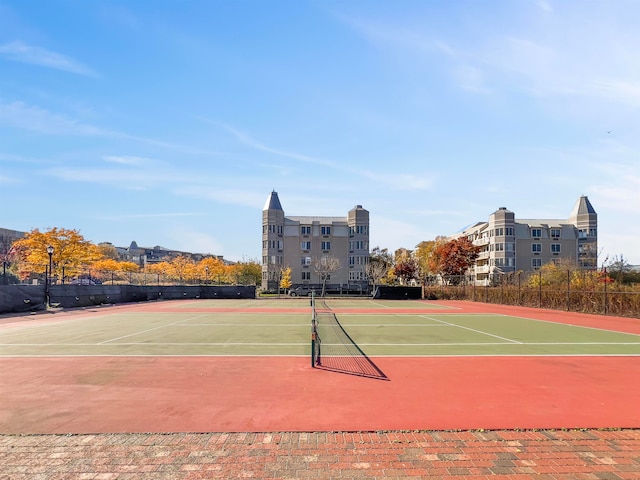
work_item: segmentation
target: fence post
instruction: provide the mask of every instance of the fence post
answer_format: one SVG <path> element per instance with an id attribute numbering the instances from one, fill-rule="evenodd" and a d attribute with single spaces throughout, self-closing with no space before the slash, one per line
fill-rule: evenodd
<path id="1" fill-rule="evenodd" d="M 566 307 L 567 311 L 570 311 L 570 270 L 567 270 L 567 303 Z"/>
<path id="2" fill-rule="evenodd" d="M 539 271 L 539 308 L 542 308 L 542 273 L 543 272 Z"/>
<path id="3" fill-rule="evenodd" d="M 518 305 L 520 305 L 522 304 L 521 297 L 521 276 L 522 272 L 518 272 Z"/>
<path id="4" fill-rule="evenodd" d="M 607 315 L 607 284 L 608 282 L 607 271 L 606 267 L 603 267 L 604 275 L 603 282 L 604 280 L 604 315 Z"/>

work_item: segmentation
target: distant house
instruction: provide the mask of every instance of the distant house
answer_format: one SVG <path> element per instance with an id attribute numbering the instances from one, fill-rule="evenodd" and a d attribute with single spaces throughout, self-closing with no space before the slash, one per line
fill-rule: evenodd
<path id="1" fill-rule="evenodd" d="M 120 260 L 133 262 L 143 267 L 148 264 L 152 264 L 166 261 L 168 262 L 179 256 L 183 256 L 191 259 L 196 262 L 198 262 L 205 258 L 215 257 L 226 263 L 222 256 L 218 256 L 210 254 L 195 253 L 173 250 L 161 246 L 147 247 L 139 247 L 136 241 L 132 241 L 129 247 L 115 247 Z"/>

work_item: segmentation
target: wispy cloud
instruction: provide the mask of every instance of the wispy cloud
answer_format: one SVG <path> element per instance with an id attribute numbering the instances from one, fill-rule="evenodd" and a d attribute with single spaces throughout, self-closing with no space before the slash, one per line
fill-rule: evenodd
<path id="1" fill-rule="evenodd" d="M 169 218 L 192 217 L 205 215 L 200 212 L 166 212 L 164 213 L 154 213 L 132 214 L 115 215 L 103 216 L 105 215 L 95 217 L 104 220 L 117 220 L 130 219 L 165 218 Z"/>
<path id="2" fill-rule="evenodd" d="M 6 102 L 0 99 L 0 127 L 4 126 L 21 129 L 47 135 L 96 136 L 130 140 L 138 142 L 191 154 L 202 155 L 219 155 L 222 152 L 198 149 L 193 147 L 126 133 L 97 126 L 74 119 L 64 114 L 52 112 L 46 109 L 19 101 Z"/>
<path id="3" fill-rule="evenodd" d="M 20 182 L 16 179 L 11 177 L 0 174 L 0 184 L 14 184 L 23 183 L 21 182 Z"/>
<path id="4" fill-rule="evenodd" d="M 102 156 L 103 160 L 108 163 L 113 163 L 121 165 L 131 166 L 136 167 L 146 167 L 159 164 L 159 162 L 155 160 L 147 158 L 134 156 Z"/>
<path id="5" fill-rule="evenodd" d="M 218 202 L 249 207 L 254 208 L 263 204 L 265 199 L 263 192 L 259 193 L 257 190 L 243 189 L 216 188 L 209 185 L 206 186 L 189 184 L 184 186 L 172 188 L 172 192 L 179 195 L 202 199 L 211 200 Z"/>
<path id="6" fill-rule="evenodd" d="M 20 41 L 15 41 L 0 45 L 0 56 L 12 61 L 20 62 L 64 71 L 75 74 L 91 77 L 98 77 L 99 75 L 94 70 L 71 58 L 56 52 L 51 51 L 43 48 L 26 44 Z"/>
<path id="7" fill-rule="evenodd" d="M 71 119 L 64 115 L 56 114 L 44 109 L 17 101 L 7 103 L 0 100 L 0 126 L 5 126 L 17 128 L 44 134 L 59 135 L 103 135 L 114 136 L 116 133 Z"/>
<path id="8" fill-rule="evenodd" d="M 350 167 L 348 162 L 340 162 L 331 161 L 307 155 L 271 147 L 257 140 L 248 134 L 228 125 L 203 118 L 200 119 L 210 124 L 223 129 L 234 135 L 241 143 L 251 148 L 278 156 L 324 167 L 333 171 L 347 173 L 351 177 L 364 178 L 385 185 L 402 189 L 427 189 L 431 187 L 433 183 L 433 178 L 429 175 L 415 175 L 396 174 L 385 172 L 384 174 L 375 172 L 368 169 Z"/>

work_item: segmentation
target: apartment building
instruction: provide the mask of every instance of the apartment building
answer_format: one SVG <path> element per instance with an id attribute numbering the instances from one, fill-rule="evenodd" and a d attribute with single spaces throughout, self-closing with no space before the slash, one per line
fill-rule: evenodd
<path id="1" fill-rule="evenodd" d="M 333 288 L 346 288 L 351 289 L 366 288 L 367 284 L 365 269 L 369 259 L 369 212 L 359 204 L 350 210 L 345 217 L 311 216 L 286 216 L 280 202 L 277 192 L 273 191 L 268 197 L 263 210 L 262 225 L 262 289 L 272 291 L 278 288 L 282 270 L 287 267 L 291 268 L 291 279 L 294 287 L 306 285 L 311 287 L 320 285 L 322 281 L 314 266 L 315 262 L 330 257 L 337 258 L 341 267 L 327 278 L 327 285 Z"/>
<path id="2" fill-rule="evenodd" d="M 548 262 L 558 262 L 562 259 L 572 262 L 585 269 L 597 269 L 597 213 L 586 196 L 581 195 L 567 219 L 517 219 L 512 211 L 502 207 L 491 214 L 486 222 L 479 222 L 465 229 L 455 237 L 465 236 L 482 249 L 474 267 L 470 272 L 477 285 L 491 283 L 498 274 L 520 271 L 535 271 Z"/>

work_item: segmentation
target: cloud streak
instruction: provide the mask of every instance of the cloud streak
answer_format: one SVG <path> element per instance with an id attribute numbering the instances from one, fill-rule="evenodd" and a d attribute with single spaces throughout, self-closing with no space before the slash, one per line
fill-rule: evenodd
<path id="1" fill-rule="evenodd" d="M 0 56 L 12 61 L 34 65 L 63 71 L 83 76 L 96 78 L 100 76 L 94 70 L 71 58 L 56 52 L 51 51 L 43 48 L 26 44 L 20 41 L 14 41 L 0 45 Z"/>

